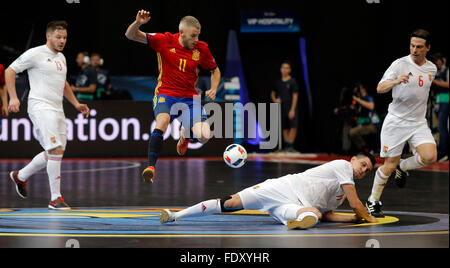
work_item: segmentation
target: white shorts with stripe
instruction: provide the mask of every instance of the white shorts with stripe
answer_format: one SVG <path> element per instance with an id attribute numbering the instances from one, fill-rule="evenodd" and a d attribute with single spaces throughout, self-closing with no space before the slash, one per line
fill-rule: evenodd
<path id="1" fill-rule="evenodd" d="M 416 148 L 421 145 L 426 144 L 436 144 L 436 142 L 429 127 L 428 126 L 426 121 L 419 123 L 407 121 L 390 114 L 388 114 L 384 121 L 381 133 L 381 146 L 380 157 L 387 158 L 397 157 L 401 155 L 406 144 L 408 142 L 415 155 L 416 153 Z"/>
<path id="2" fill-rule="evenodd" d="M 286 225 L 288 220 L 297 218 L 296 215 L 299 210 L 305 208 L 305 207 L 290 188 L 288 184 L 278 179 L 271 179 L 273 180 L 268 180 L 258 185 L 250 187 L 238 193 L 242 201 L 244 209 L 249 210 L 259 210 L 263 212 L 268 211 L 271 216 L 279 222 Z"/>
<path id="3" fill-rule="evenodd" d="M 45 151 L 56 149 L 57 147 L 61 147 L 65 150 L 67 142 L 67 128 L 66 119 L 64 113 L 51 110 L 40 110 L 38 111 L 29 111 L 29 116 L 33 124 L 36 131 L 37 138 L 40 144 Z"/>

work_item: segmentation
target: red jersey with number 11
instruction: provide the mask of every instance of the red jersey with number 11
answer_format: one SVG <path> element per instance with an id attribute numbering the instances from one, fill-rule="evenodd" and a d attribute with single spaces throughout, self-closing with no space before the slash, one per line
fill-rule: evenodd
<path id="1" fill-rule="evenodd" d="M 194 48 L 190 50 L 183 47 L 179 42 L 179 34 L 164 33 L 166 34 L 157 33 L 153 34 L 147 34 L 147 39 L 150 47 L 157 52 L 159 74 L 157 86 L 155 90 L 155 95 L 164 95 L 181 98 L 192 97 L 199 94 L 195 87 L 198 78 L 198 68 L 206 70 L 213 70 L 217 68 L 215 60 L 211 53 L 207 44 L 201 41 L 197 42 Z"/>

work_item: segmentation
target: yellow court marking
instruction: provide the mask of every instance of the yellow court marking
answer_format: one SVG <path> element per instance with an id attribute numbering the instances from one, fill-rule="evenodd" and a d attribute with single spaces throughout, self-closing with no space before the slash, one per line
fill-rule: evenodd
<path id="1" fill-rule="evenodd" d="M 401 221 L 398 218 L 390 216 L 386 216 L 383 218 L 377 218 L 378 222 L 379 223 L 364 223 L 352 225 L 345 226 L 345 228 L 352 227 L 360 227 L 371 226 L 388 224 L 397 222 Z M 253 210 L 244 210 L 240 211 L 231 213 L 222 213 L 224 214 L 239 215 L 243 214 L 250 215 L 269 215 L 269 213 L 264 213 L 259 211 Z M 348 213 L 336 213 L 336 214 L 348 216 L 353 216 L 356 214 Z"/>
<path id="2" fill-rule="evenodd" d="M 379 223 L 364 223 L 352 225 L 345 226 L 345 228 L 352 227 L 358 227 L 371 226 L 387 224 L 398 222 L 400 221 L 399 219 L 391 216 L 386 216 L 383 218 L 377 218 L 378 222 Z M 337 213 L 336 214 L 349 216 L 353 216 L 356 214 L 346 213 Z"/>
<path id="3" fill-rule="evenodd" d="M 155 208 L 149 208 L 147 209 L 125 210 L 70 210 L 70 212 L 54 213 L 17 213 L 11 214 L 6 212 L 11 212 L 14 210 L 4 209 L 0 210 L 0 216 L 62 216 L 60 217 L 67 216 L 89 217 L 102 218 L 130 218 L 153 217 L 159 217 L 158 215 L 144 214 L 130 214 L 133 213 L 140 213 L 144 212 L 157 213 L 163 209 Z M 377 223 L 364 223 L 352 225 L 345 226 L 346 228 L 351 227 L 361 227 L 379 225 L 392 223 L 399 222 L 399 219 L 391 216 L 387 216 L 384 218 L 378 218 L 379 222 Z M 227 215 L 256 215 L 267 216 L 270 214 L 267 212 L 264 213 L 257 210 L 242 210 L 237 212 L 229 213 L 221 213 Z M 349 216 L 356 215 L 349 213 L 337 213 L 337 214 Z M 170 209 L 176 211 L 182 209 Z M 2 212 L 8 214 L 1 214 Z"/>

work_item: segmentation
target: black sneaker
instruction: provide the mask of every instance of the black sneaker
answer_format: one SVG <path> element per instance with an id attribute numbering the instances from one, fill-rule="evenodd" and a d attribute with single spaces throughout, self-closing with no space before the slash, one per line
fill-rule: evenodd
<path id="1" fill-rule="evenodd" d="M 409 173 L 404 171 L 400 169 L 400 167 L 399 165 L 396 169 L 396 170 L 394 173 L 394 180 L 396 185 L 400 188 L 404 188 L 406 184 L 406 179 L 409 175 Z"/>
<path id="2" fill-rule="evenodd" d="M 52 210 L 71 210 L 71 209 L 67 203 L 66 203 L 62 197 L 59 197 L 59 198 L 55 200 L 50 202 L 48 208 Z"/>
<path id="3" fill-rule="evenodd" d="M 23 182 L 19 180 L 18 175 L 19 172 L 18 171 L 14 171 L 9 174 L 11 180 L 15 183 L 16 187 L 17 194 L 22 198 L 25 199 L 27 198 L 27 193 L 26 188 L 27 182 Z"/>
<path id="4" fill-rule="evenodd" d="M 370 215 L 371 214 L 373 217 L 378 218 L 383 218 L 385 217 L 383 212 L 382 209 L 382 205 L 381 201 L 376 201 L 372 202 L 368 201 L 367 200 L 366 207 Z"/>

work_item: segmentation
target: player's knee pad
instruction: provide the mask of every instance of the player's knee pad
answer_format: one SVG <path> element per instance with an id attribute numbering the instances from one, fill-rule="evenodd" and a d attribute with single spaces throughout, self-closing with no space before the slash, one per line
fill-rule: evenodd
<path id="1" fill-rule="evenodd" d="M 228 197 L 221 198 L 220 205 L 221 203 L 221 209 L 222 213 L 230 213 L 239 211 L 244 209 L 243 207 L 237 208 L 226 208 L 225 206 L 225 202 L 233 198 L 230 196 L 226 196 Z"/>

